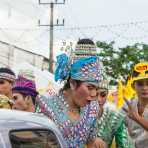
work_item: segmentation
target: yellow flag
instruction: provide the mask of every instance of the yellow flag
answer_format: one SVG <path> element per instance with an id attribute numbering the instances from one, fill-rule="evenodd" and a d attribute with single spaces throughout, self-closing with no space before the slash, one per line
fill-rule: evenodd
<path id="1" fill-rule="evenodd" d="M 117 94 L 118 92 L 118 99 L 116 107 L 117 105 L 117 109 L 121 108 L 124 103 L 123 94 L 124 96 L 124 85 L 123 85 L 121 80 L 119 80 L 118 85 Z"/>
<path id="2" fill-rule="evenodd" d="M 133 88 L 132 87 L 132 79 L 129 75 L 128 81 L 127 79 L 127 83 L 124 90 L 124 96 L 128 99 L 130 99 L 134 97 L 135 96 L 135 92 Z"/>

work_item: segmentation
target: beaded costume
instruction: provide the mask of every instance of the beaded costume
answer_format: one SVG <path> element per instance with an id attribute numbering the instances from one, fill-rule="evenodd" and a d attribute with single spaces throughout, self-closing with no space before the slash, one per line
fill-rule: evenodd
<path id="1" fill-rule="evenodd" d="M 87 142 L 96 137 L 96 118 L 98 114 L 98 104 L 95 100 L 88 105 L 82 109 L 80 109 L 80 119 L 77 121 L 71 121 L 68 115 L 68 107 L 69 109 L 67 102 L 66 102 L 62 91 L 60 91 L 58 95 L 51 96 L 47 95 L 42 96 L 37 99 L 37 103 L 39 104 L 41 111 L 42 112 L 55 122 L 59 128 L 67 144 L 68 148 L 83 148 L 87 143 Z M 57 68 L 55 72 L 55 79 L 58 80 L 64 80 L 68 78 L 70 76 L 72 79 L 77 80 L 95 85 L 99 85 L 97 84 L 102 80 L 101 73 L 101 68 L 98 62 L 97 57 L 93 56 L 94 57 L 83 58 L 76 61 L 72 64 L 69 64 L 69 60 L 67 56 L 63 54 L 57 57 L 58 61 Z"/>
<path id="2" fill-rule="evenodd" d="M 130 137 L 129 137 L 127 128 L 126 128 L 124 120 L 124 116 L 120 113 L 116 111 L 114 111 L 108 108 L 104 108 L 104 110 L 102 116 L 97 121 L 97 127 L 98 129 L 97 136 L 102 139 L 107 143 L 108 147 L 111 147 L 112 141 L 113 143 L 113 138 L 115 138 L 116 148 L 133 148 L 132 142 Z"/>
<path id="3" fill-rule="evenodd" d="M 55 122 L 59 128 L 67 144 L 68 148 L 81 148 L 90 140 L 96 137 L 96 118 L 98 113 L 97 102 L 95 101 L 90 104 L 92 105 L 87 105 L 85 108 L 81 109 L 80 114 L 80 120 L 74 122 L 70 120 L 67 113 L 68 111 L 68 105 L 65 100 L 62 92 L 61 91 L 58 95 L 54 96 L 42 96 L 39 101 L 40 107 L 42 112 Z"/>

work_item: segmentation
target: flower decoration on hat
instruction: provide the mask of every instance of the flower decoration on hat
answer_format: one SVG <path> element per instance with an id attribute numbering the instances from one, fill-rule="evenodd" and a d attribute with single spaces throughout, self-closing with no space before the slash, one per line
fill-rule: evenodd
<path id="1" fill-rule="evenodd" d="M 148 78 L 148 62 L 141 62 L 137 64 L 134 66 L 134 68 L 132 74 L 132 80 L 133 82 L 137 80 L 144 79 Z"/>

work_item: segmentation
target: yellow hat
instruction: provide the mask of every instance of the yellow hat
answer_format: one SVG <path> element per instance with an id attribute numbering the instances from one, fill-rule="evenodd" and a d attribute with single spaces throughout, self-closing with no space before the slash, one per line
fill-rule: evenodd
<path id="1" fill-rule="evenodd" d="M 132 74 L 132 80 L 133 82 L 139 80 L 143 79 L 147 79 L 148 77 L 148 62 L 142 62 L 137 64 L 134 66 L 134 68 Z"/>

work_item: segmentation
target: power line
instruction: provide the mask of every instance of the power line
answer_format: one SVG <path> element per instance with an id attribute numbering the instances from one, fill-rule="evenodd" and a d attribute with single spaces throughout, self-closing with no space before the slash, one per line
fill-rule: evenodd
<path id="1" fill-rule="evenodd" d="M 67 27 L 66 29 L 66 27 L 58 29 L 58 28 L 55 30 L 81 30 L 79 29 L 83 30 L 84 29 L 85 30 L 90 29 L 105 28 L 110 28 L 125 27 L 129 27 L 138 25 L 143 24 L 148 24 L 148 21 L 138 21 L 140 22 L 136 21 L 138 22 L 133 22 L 125 23 L 115 24 L 103 25 L 89 26 L 83 26 L 79 27 L 81 26 Z"/>
<path id="2" fill-rule="evenodd" d="M 116 36 L 116 38 L 118 38 L 126 40 L 132 40 L 134 41 L 139 39 L 140 40 L 148 37 L 147 33 L 148 29 L 144 26 L 147 25 L 148 25 L 148 21 L 137 21 L 135 22 L 131 22 L 119 24 L 104 25 L 90 26 L 78 27 L 74 27 L 62 28 L 56 29 L 57 33 L 64 33 L 62 34 L 66 34 L 60 38 L 64 39 L 63 38 L 64 36 L 66 37 L 70 38 L 74 38 L 74 39 L 78 38 L 78 35 L 82 34 L 79 32 L 80 34 L 76 33 L 75 30 L 90 30 L 94 29 L 95 31 L 93 33 L 97 34 L 94 36 L 98 36 L 96 35 L 100 33 L 97 30 L 101 31 L 105 29 L 106 30 L 112 34 Z M 34 27 L 36 28 L 26 28 L 22 29 L 18 28 L 0 28 L 0 30 L 2 33 L 9 41 L 13 39 L 15 39 L 8 35 L 9 30 L 13 30 L 15 29 L 21 31 L 23 30 L 27 32 L 31 32 L 31 31 L 35 32 L 41 30 L 43 30 L 43 32 L 38 36 L 29 41 L 21 41 L 21 43 L 27 44 L 31 44 L 33 42 L 37 41 L 42 42 L 39 40 L 42 35 L 44 35 L 44 32 L 49 31 L 49 29 L 41 29 L 38 27 Z M 127 33 L 130 31 L 130 27 L 132 30 L 132 27 L 135 27 L 143 32 L 143 34 L 139 36 L 140 35 L 135 36 L 135 34 L 133 37 L 129 37 L 129 33 L 127 37 L 126 34 Z M 59 37 L 59 35 L 56 35 L 57 40 Z M 66 33 L 65 33 L 66 29 L 68 29 Z M 91 34 L 92 36 L 92 31 L 91 30 Z M 120 30 L 124 29 L 123 30 L 123 31 Z M 18 42 L 20 42 L 19 40 Z"/>
<path id="3" fill-rule="evenodd" d="M 140 25 L 148 24 L 148 21 L 137 21 L 133 22 L 129 22 L 125 23 L 114 24 L 104 25 L 88 26 L 77 26 L 69 27 L 59 28 L 55 28 L 55 30 L 81 30 L 85 29 L 83 30 L 91 29 L 104 28 L 108 28 L 108 27 L 112 28 L 123 27 L 130 27 Z M 16 28 L 4 27 L 0 27 L 0 31 L 1 29 L 4 30 L 17 30 L 15 31 L 20 30 L 33 31 L 40 30 L 40 28 L 38 27 L 34 28 L 36 27 L 30 28 Z M 42 29 L 45 30 L 50 31 L 48 30 L 50 29 L 45 28 L 47 29 Z M 49 25 L 45 25 L 43 26 L 47 26 Z"/>

